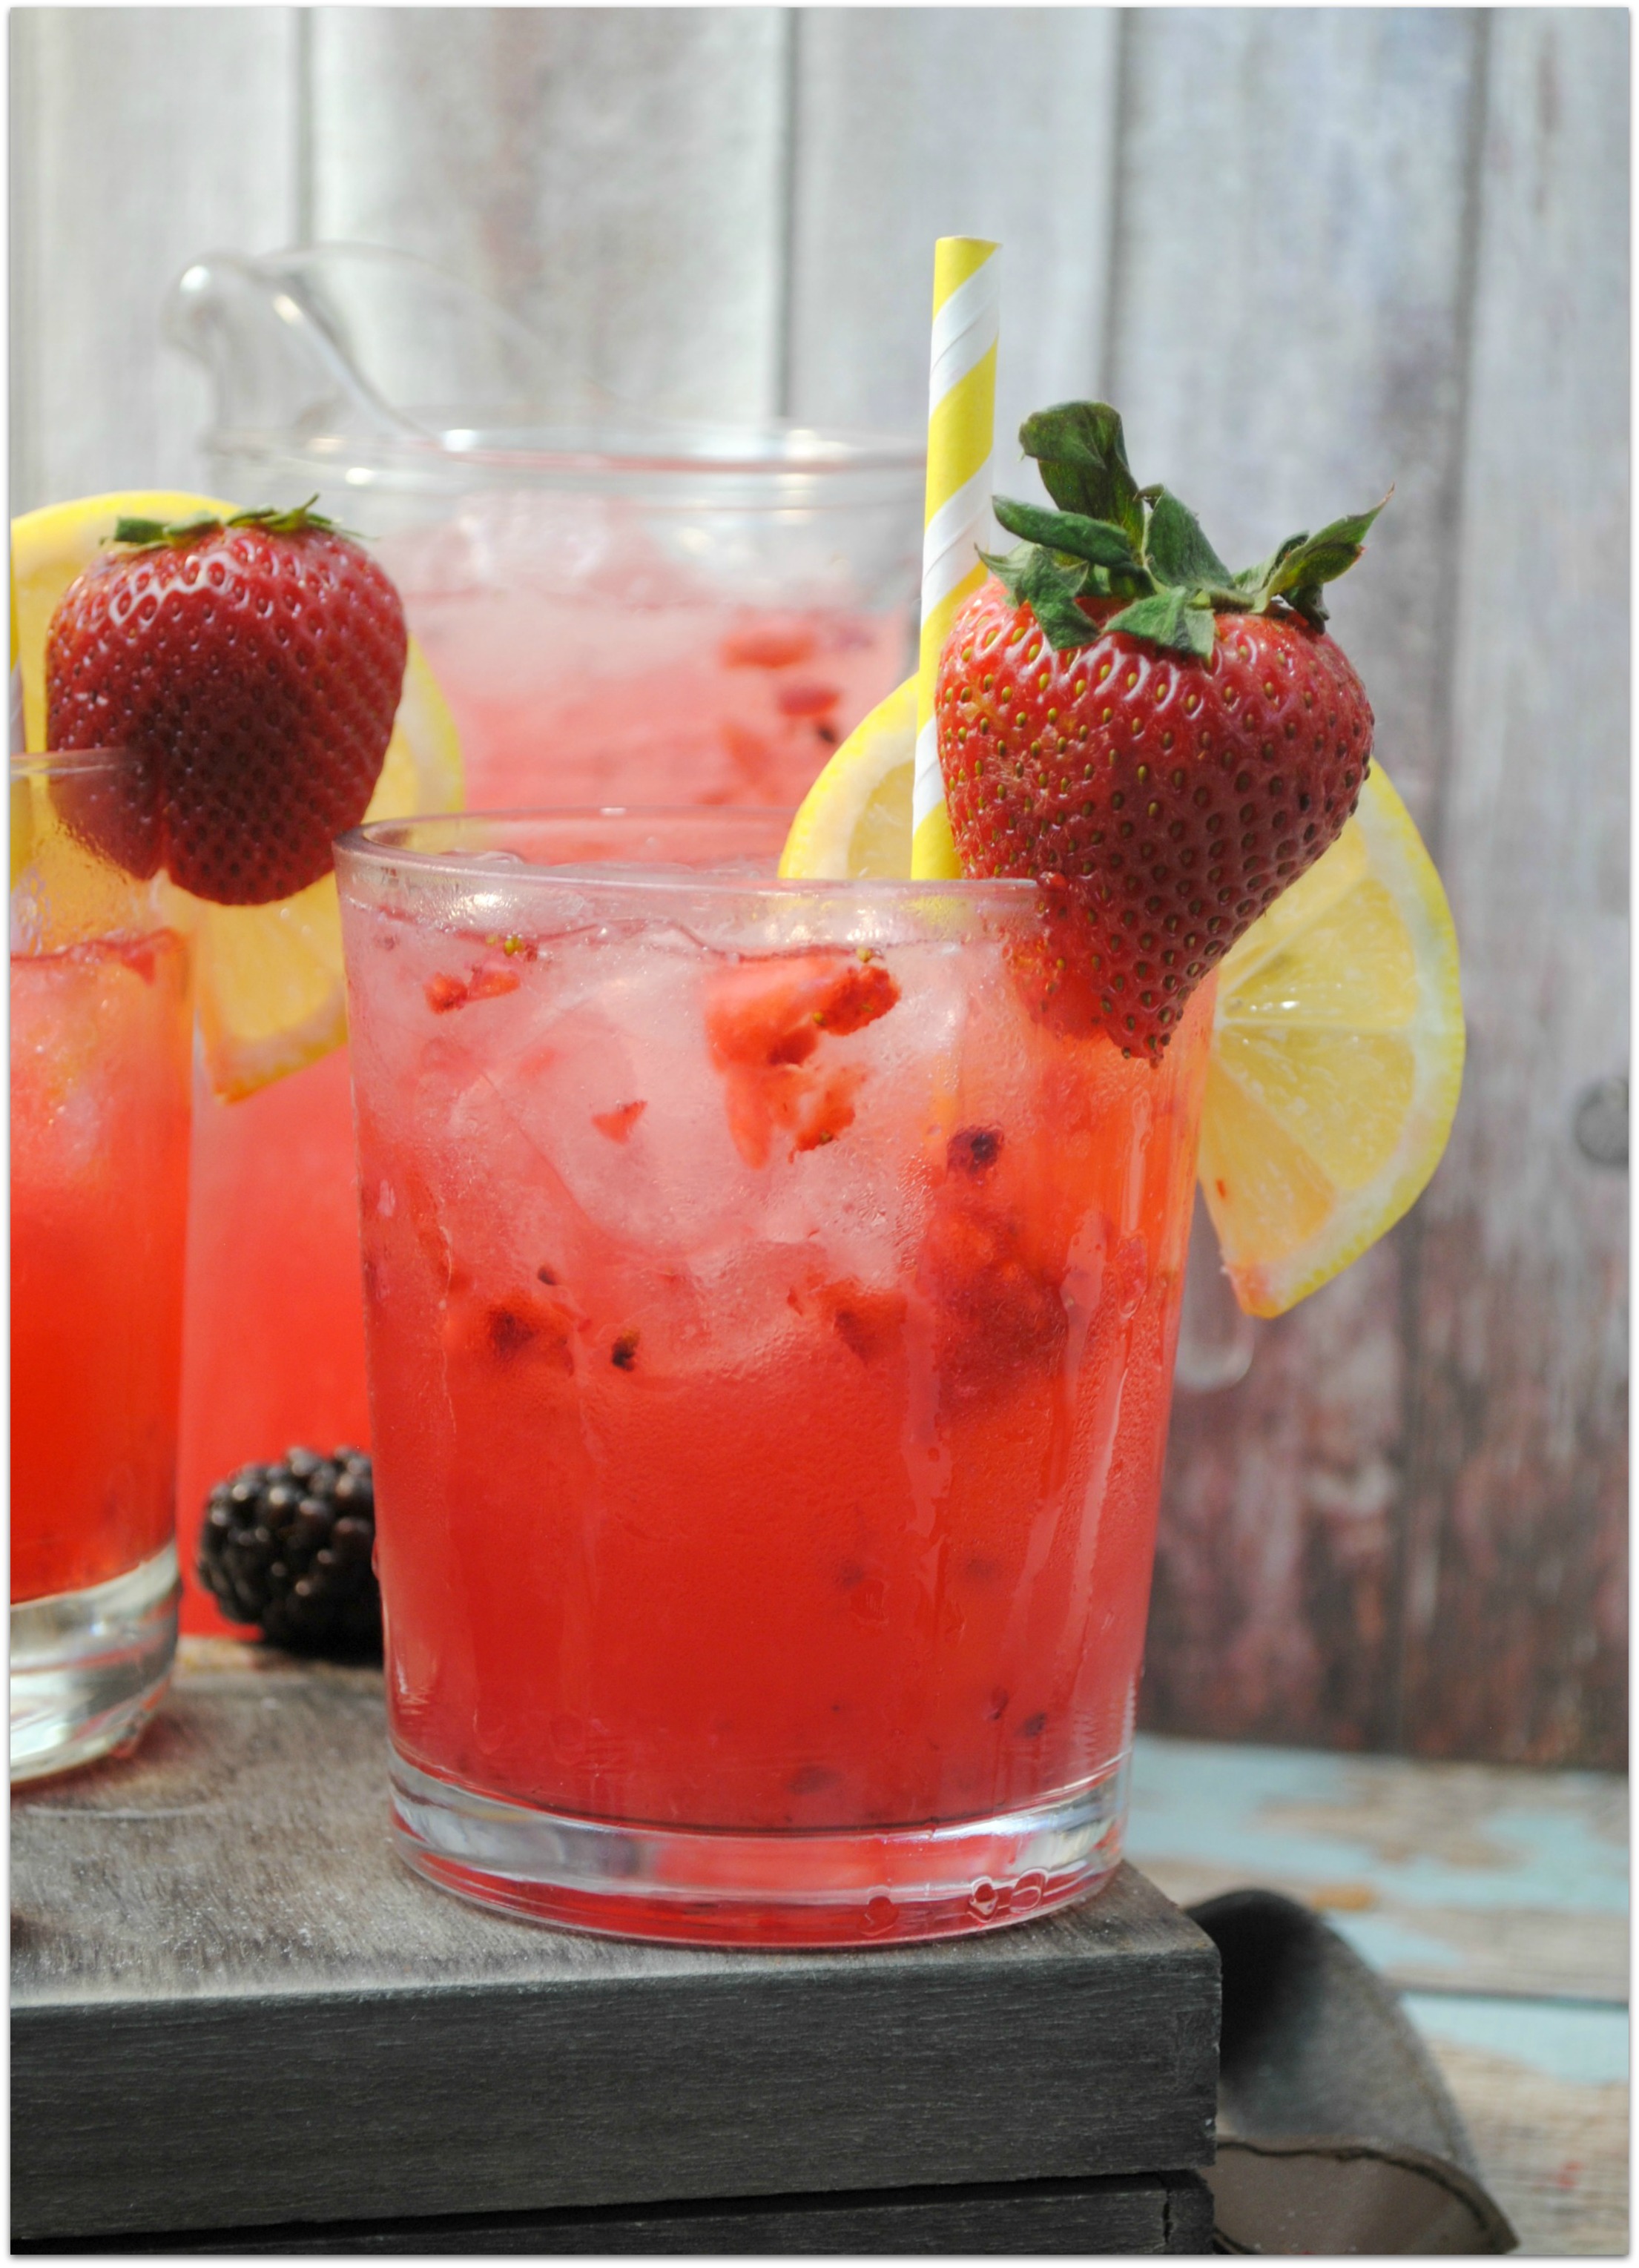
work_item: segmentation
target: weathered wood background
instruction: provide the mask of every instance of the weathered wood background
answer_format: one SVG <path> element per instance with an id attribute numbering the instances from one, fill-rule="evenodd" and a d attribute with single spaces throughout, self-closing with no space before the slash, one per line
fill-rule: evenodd
<path id="1" fill-rule="evenodd" d="M 1366 569 L 1339 588 L 1335 625 L 1374 694 L 1381 755 L 1428 833 L 1450 886 L 1464 952 L 1471 1062 L 1451 1152 L 1417 1213 L 1350 1274 L 1260 1335 L 1246 1381 L 1177 1407 L 1147 1682 L 1148 1721 L 1174 1730 L 1517 1760 L 1618 1763 L 1624 1754 L 1627 1176 L 1578 1145 L 1578 1107 L 1627 1066 L 1628 24 L 1621 9 L 1213 10 L 19 9 L 12 13 L 12 504 L 157 480 L 199 483 L 204 380 L 159 342 L 155 313 L 168 281 L 200 252 L 343 238 L 423 253 L 505 298 L 599 379 L 678 408 L 918 425 L 923 410 L 930 239 L 965 230 L 1007 245 L 1000 431 L 1040 402 L 1097 389 L 1123 405 L 1141 476 L 1165 473 L 1232 556 L 1397 489 Z"/>

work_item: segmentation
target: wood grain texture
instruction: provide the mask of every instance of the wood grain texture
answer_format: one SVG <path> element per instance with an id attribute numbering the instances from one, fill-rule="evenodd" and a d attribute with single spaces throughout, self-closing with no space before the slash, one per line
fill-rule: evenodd
<path id="1" fill-rule="evenodd" d="M 313 225 L 317 238 L 388 245 L 429 258 L 513 309 L 547 339 L 568 364 L 620 395 L 683 413 L 756 417 L 777 408 L 784 283 L 786 17 L 771 8 L 326 8 L 314 11 L 312 78 Z"/>
<path id="2" fill-rule="evenodd" d="M 14 2230 L 19 2237 L 526 2209 L 921 2184 L 1071 2178 L 1200 2164 L 1209 2154 L 1215 2068 L 1216 1955 L 1199 1932 L 1129 1869 L 1093 1904 L 1040 1923 L 959 1942 L 849 1954 L 724 1954 L 631 1944 L 532 1926 L 468 1907 L 414 1877 L 393 1858 L 387 1830 L 384 1721 L 379 1675 L 290 1669 L 186 1675 L 138 1756 L 18 1794 L 12 1812 Z M 350 2136 L 345 2153 L 310 2146 L 332 2122 Z"/>
<path id="3" fill-rule="evenodd" d="M 159 343 L 159 311 L 166 291 L 189 260 L 213 247 L 270 249 L 292 236 L 297 217 L 296 10 L 257 8 L 23 8 L 11 12 L 11 511 L 122 486 L 202 486 L 204 469 L 197 442 L 210 411 L 203 376 Z"/>
<path id="4" fill-rule="evenodd" d="M 1483 18 L 1455 11 L 1162 11 L 1130 18 L 1111 328 L 1111 379 L 1140 473 L 1176 482 L 1232 557 L 1259 556 L 1276 536 L 1397 488 L 1362 567 L 1337 589 L 1334 626 L 1374 695 L 1377 754 L 1447 862 L 1473 1004 L 1493 1020 L 1494 1070 L 1480 1020 L 1458 1136 L 1423 1208 L 1344 1278 L 1261 1334 L 1251 1376 L 1222 1397 L 1179 1400 L 1173 1426 L 1144 1704 L 1147 1723 L 1227 1735 L 1549 1760 L 1619 1761 L 1612 1738 L 1617 1568 L 1609 1507 L 1620 1485 L 1620 1182 L 1604 1175 L 1569 1235 L 1564 1185 L 1593 1179 L 1566 1138 L 1577 1083 L 1618 1067 L 1624 1049 L 1600 962 L 1621 951 L 1621 746 L 1591 713 L 1576 737 L 1604 738 L 1591 766 L 1573 755 L 1539 660 L 1532 717 L 1502 688 L 1548 640 L 1517 636 L 1543 570 L 1537 514 L 1576 566 L 1551 632 L 1571 682 L 1597 681 L 1600 718 L 1626 704 L 1619 639 L 1569 592 L 1578 576 L 1627 604 L 1612 547 L 1626 504 L 1613 405 L 1627 397 L 1622 353 L 1602 344 L 1593 306 L 1625 320 L 1624 70 L 1612 57 L 1618 18 L 1584 15 L 1554 38 L 1560 132 L 1538 146 L 1532 184 L 1512 181 L 1497 157 L 1507 71 L 1486 73 Z M 1497 864 L 1496 753 L 1505 704 L 1520 758 L 1503 824 L 1518 856 Z M 1561 378 L 1531 351 L 1499 271 L 1513 275 Z M 1534 12 L 1496 18 L 1497 57 L 1538 38 Z M 1458 1311 L 1494 1319 L 1465 1360 L 1448 1354 Z M 1517 1276 L 1492 1273 L 1503 1243 L 1519 1254 Z M 1481 1158 L 1498 1142 L 1514 1163 L 1502 1177 Z"/>
<path id="5" fill-rule="evenodd" d="M 1571 1128 L 1579 1093 L 1627 1060 L 1628 692 L 1628 18 L 1622 11 L 1499 11 L 1491 27 L 1455 670 L 1454 752 L 1438 841 L 1464 955 L 1471 1050 L 1451 1153 L 1422 1207 L 1415 1307 L 1416 1418 L 1407 1481 L 1406 1741 L 1425 1752 L 1619 1764 L 1626 1755 L 1627 1181 L 1581 1157 Z"/>
<path id="6" fill-rule="evenodd" d="M 1621 1776 L 1240 1746 L 1141 1734 L 1136 1745 L 1127 1849 L 1132 1860 L 1182 1906 L 1256 1881 L 1312 1907 L 1392 1984 L 1456 1996 L 1488 1995 L 1620 2007 L 1628 1994 L 1628 1786 Z"/>
<path id="7" fill-rule="evenodd" d="M 1157 1730 L 1355 1749 L 1392 1746 L 1396 1694 L 1393 1643 L 1399 1475 L 1405 1433 L 1406 1351 L 1399 1326 L 1401 1239 L 1392 1237 L 1289 1315 L 1259 1328 L 1252 1368 L 1243 1383 L 1216 1395 L 1175 1396 L 1141 1700 L 1141 1722 Z"/>
<path id="8" fill-rule="evenodd" d="M 240 2254 L 406 2253 L 783 2254 L 790 2252 L 896 2257 L 907 2254 L 1204 2254 L 1212 2250 L 1212 2199 L 1200 2175 L 1172 2173 L 1115 2176 L 1083 2183 L 1056 2182 L 857 2193 L 834 2197 L 547 2214 L 452 2216 L 371 2225 L 335 2223 L 321 2230 L 299 2223 L 254 2235 L 221 2231 L 100 2242 L 95 2250 Z M 22 2252 L 67 2250 L 62 2241 L 15 2247 Z"/>
<path id="9" fill-rule="evenodd" d="M 1436 2030 L 1427 2043 L 1465 2117 L 1485 2182 L 1517 2230 L 1522 2257 L 1622 2256 L 1628 2250 L 1630 2140 L 1628 2088 L 1624 2083 L 1580 2084 L 1544 2075 L 1513 2059 L 1443 2040 Z"/>
<path id="10" fill-rule="evenodd" d="M 804 9 L 798 17 L 791 298 L 790 408 L 801 418 L 919 431 L 927 420 L 933 240 L 943 233 L 991 237 L 1003 244 L 1002 320 L 997 383 L 997 482 L 1019 483 L 1016 427 L 1030 409 L 1091 392 L 1100 363 L 1113 169 L 1116 12 L 1106 9 Z"/>
<path id="11" fill-rule="evenodd" d="M 1128 17 L 1109 376 L 1140 480 L 1163 479 L 1190 502 L 1231 565 L 1263 559 L 1282 537 L 1392 496 L 1362 566 L 1327 592 L 1334 630 L 1373 695 L 1378 754 L 1421 822 L 1443 760 L 1443 696 L 1466 370 L 1470 182 L 1479 15 L 1461 9 L 1140 10 Z"/>
<path id="12" fill-rule="evenodd" d="M 1163 477 L 1197 508 L 1219 549 L 1236 563 L 1265 556 L 1281 537 L 1396 492 L 1362 566 L 1335 589 L 1335 629 L 1373 694 L 1377 752 L 1420 816 L 1431 810 L 1443 750 L 1442 644 L 1454 556 L 1466 320 L 1465 260 L 1476 18 L 1459 11 L 1138 11 L 1127 19 L 1109 377 L 1140 479 Z M 1399 1519 L 1412 1352 L 1403 1336 L 1405 1238 L 1395 1236 L 1289 1316 L 1259 1330 L 1252 1371 L 1236 1388 L 1176 1401 L 1143 1696 L 1144 1720 L 1160 1728 L 1359 1748 L 1392 1746 L 1397 1722 Z"/>

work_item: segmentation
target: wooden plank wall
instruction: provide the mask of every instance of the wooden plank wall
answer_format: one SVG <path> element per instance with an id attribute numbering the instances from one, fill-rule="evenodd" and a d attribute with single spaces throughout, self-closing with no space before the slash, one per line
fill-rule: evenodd
<path id="1" fill-rule="evenodd" d="M 1145 1694 L 1148 1721 L 1177 1731 L 1543 1762 L 1620 1763 L 1624 1752 L 1626 1174 L 1585 1158 L 1573 1133 L 1580 1098 L 1627 1065 L 1628 19 L 1623 10 L 221 9 L 16 10 L 12 16 L 13 507 L 118 483 L 198 480 L 203 382 L 156 338 L 158 300 L 188 256 L 327 235 L 418 251 L 489 288 L 602 383 L 676 408 L 917 426 L 923 410 L 929 240 L 947 230 L 996 234 L 1007 247 L 1000 432 L 1042 401 L 1099 388 L 1126 408 L 1135 463 L 1188 494 L 1226 551 L 1244 553 L 1396 486 L 1368 565 L 1338 591 L 1335 624 L 1374 693 L 1381 755 L 1428 833 L 1451 886 L 1465 954 L 1471 1068 L 1451 1152 L 1420 1211 L 1347 1276 L 1259 1336 L 1243 1385 L 1178 1403 Z"/>

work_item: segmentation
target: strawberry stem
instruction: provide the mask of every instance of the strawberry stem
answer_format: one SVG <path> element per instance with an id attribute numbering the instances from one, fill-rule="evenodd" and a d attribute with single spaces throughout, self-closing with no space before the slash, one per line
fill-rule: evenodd
<path id="1" fill-rule="evenodd" d="M 1109 629 L 1204 659 L 1212 653 L 1215 615 L 1292 610 L 1320 630 L 1327 619 L 1321 587 L 1354 565 L 1382 505 L 1287 539 L 1263 564 L 1234 573 L 1224 564 L 1188 507 L 1162 486 L 1138 487 L 1126 460 L 1121 418 L 1109 404 L 1068 403 L 1034 414 L 1019 430 L 1023 451 L 1037 460 L 1056 512 L 998 497 L 993 504 L 996 519 L 1021 541 L 1007 555 L 979 554 L 1015 604 L 1028 603 L 1056 652 L 1091 643 Z M 1127 605 L 1096 623 L 1078 602 L 1085 597 L 1121 598 Z"/>
<path id="2" fill-rule="evenodd" d="M 310 531 L 346 535 L 333 520 L 312 510 L 318 498 L 316 493 L 302 504 L 292 508 L 262 507 L 233 513 L 225 519 L 213 514 L 173 524 L 137 516 L 120 516 L 109 542 L 136 548 L 179 547 L 227 527 L 256 526 L 274 534 L 293 534 Z"/>

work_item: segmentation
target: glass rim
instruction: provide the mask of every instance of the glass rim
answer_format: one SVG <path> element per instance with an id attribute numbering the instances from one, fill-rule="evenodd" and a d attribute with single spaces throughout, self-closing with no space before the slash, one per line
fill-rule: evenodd
<path id="1" fill-rule="evenodd" d="M 749 873 L 722 865 L 690 868 L 656 859 L 650 872 L 641 863 L 567 858 L 552 865 L 523 861 L 496 865 L 493 848 L 423 850 L 389 839 L 394 834 L 431 826 L 519 827 L 630 821 L 634 828 L 683 821 L 743 825 L 776 819 L 789 825 L 793 814 L 769 806 L 668 806 L 513 807 L 492 810 L 425 814 L 365 822 L 343 833 L 334 845 L 338 880 L 345 861 L 375 872 L 390 867 L 428 880 L 437 878 L 509 890 L 564 887 L 608 894 L 685 895 L 708 889 L 721 895 L 775 897 L 785 900 L 860 895 L 885 903 L 953 896 L 964 904 L 1021 908 L 1037 895 L 1035 880 L 1021 878 L 788 878 L 772 873 Z"/>
<path id="2" fill-rule="evenodd" d="M 10 777 L 14 782 L 38 777 L 53 778 L 80 773 L 92 773 L 136 766 L 145 761 L 141 752 L 132 747 L 114 746 L 91 749 L 71 748 L 45 751 L 11 751 L 9 756 Z"/>
<path id="3" fill-rule="evenodd" d="M 845 482 L 869 474 L 908 479 L 924 475 L 926 439 L 905 434 L 777 420 L 656 426 L 653 432 L 636 431 L 612 419 L 537 426 L 466 424 L 391 435 L 296 434 L 277 429 L 228 424 L 212 431 L 208 446 L 225 454 L 276 457 L 314 466 L 344 462 L 364 472 L 424 471 L 446 478 L 461 468 L 550 476 L 726 480 Z"/>

